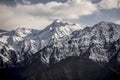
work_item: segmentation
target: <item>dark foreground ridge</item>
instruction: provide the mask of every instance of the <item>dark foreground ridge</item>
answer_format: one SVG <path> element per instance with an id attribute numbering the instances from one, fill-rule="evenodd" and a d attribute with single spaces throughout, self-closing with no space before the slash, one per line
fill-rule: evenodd
<path id="1" fill-rule="evenodd" d="M 0 70 L 0 79 L 5 80 L 120 80 L 120 76 L 119 72 L 112 67 L 107 64 L 97 63 L 87 58 L 81 56 L 77 57 L 79 56 L 71 56 L 73 57 L 69 57 L 63 60 L 56 64 L 53 65 L 55 66 L 46 67 L 45 69 L 45 65 L 43 68 L 42 66 L 44 65 L 36 63 L 35 65 L 35 63 L 28 68 L 14 69 L 16 68 L 12 69 L 8 69 Z M 37 66 L 36 68 L 34 67 Z"/>

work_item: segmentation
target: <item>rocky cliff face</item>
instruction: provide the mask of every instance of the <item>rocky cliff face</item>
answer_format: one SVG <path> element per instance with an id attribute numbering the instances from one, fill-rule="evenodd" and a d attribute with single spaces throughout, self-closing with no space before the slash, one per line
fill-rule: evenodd
<path id="1" fill-rule="evenodd" d="M 77 31 L 74 32 L 70 35 L 73 36 L 69 39 L 65 39 L 67 40 L 61 42 L 57 42 L 50 46 L 48 46 L 43 49 L 37 52 L 41 55 L 41 59 L 43 63 L 52 64 L 56 63 L 65 58 L 69 56 L 77 56 L 81 55 L 89 58 L 95 61 L 102 62 L 109 62 L 115 55 L 119 55 L 116 57 L 118 62 L 120 62 L 119 60 L 120 50 L 120 26 L 112 23 L 100 22 L 102 23 L 97 24 L 92 27 L 87 27 L 84 29 Z"/>
<path id="2" fill-rule="evenodd" d="M 69 36 L 72 32 L 76 30 L 81 29 L 81 27 L 80 26 L 76 24 L 72 24 L 66 23 L 61 20 L 55 20 L 53 23 L 48 26 L 43 30 L 35 30 L 31 29 L 19 28 L 15 30 L 9 31 L 2 31 L 1 29 L 0 36 L 0 41 L 2 45 L 0 45 L 1 49 L 0 47 L 1 54 L 0 55 L 1 62 L 1 66 L 5 66 L 14 62 L 10 59 L 13 57 L 9 52 L 10 51 L 14 51 L 14 53 L 12 52 L 12 54 L 16 55 L 14 56 L 16 60 L 15 61 L 14 63 L 16 64 L 20 63 L 29 58 L 34 54 L 40 50 L 42 50 L 44 48 L 57 42 L 61 42 L 65 40 L 66 40 L 67 36 Z M 14 65 L 12 64 L 12 66 L 16 66 Z M 7 56 L 9 55 L 9 57 Z"/>
<path id="3" fill-rule="evenodd" d="M 24 28 L 15 30 L 10 32 L 4 31 L 6 32 L 1 32 L 1 38 L 0 36 L 1 45 L 0 52 L 1 50 L 0 59 L 0 64 L 2 67 L 7 65 L 15 66 L 19 63 L 22 64 L 27 62 L 23 62 L 25 61 L 29 61 L 27 63 L 32 63 L 34 60 L 34 58 L 41 60 L 42 63 L 49 65 L 49 66 L 59 62 L 60 61 L 65 58 L 71 56 L 84 56 L 89 58 L 95 61 L 102 62 L 110 62 L 111 58 L 112 59 L 117 55 L 116 59 L 119 64 L 120 60 L 120 56 L 119 58 L 120 52 L 120 25 L 108 22 L 101 22 L 97 24 L 92 27 L 87 27 L 83 29 L 78 25 L 76 24 L 71 24 L 63 22 L 59 20 L 57 20 L 43 30 L 41 31 L 37 30 L 25 29 Z"/>
<path id="4" fill-rule="evenodd" d="M 1 30 L 0 33 L 0 75 L 4 75 L 0 77 L 0 79 L 9 80 L 9 79 L 16 80 L 40 80 L 38 79 L 45 80 L 97 80 L 115 80 L 113 79 L 119 80 L 120 78 L 120 29 L 120 25 L 115 24 L 110 22 L 101 22 L 97 24 L 92 27 L 86 27 L 83 29 L 77 24 L 71 24 L 63 22 L 59 20 L 57 20 L 43 30 L 36 30 L 21 28 L 11 31 L 7 31 Z"/>

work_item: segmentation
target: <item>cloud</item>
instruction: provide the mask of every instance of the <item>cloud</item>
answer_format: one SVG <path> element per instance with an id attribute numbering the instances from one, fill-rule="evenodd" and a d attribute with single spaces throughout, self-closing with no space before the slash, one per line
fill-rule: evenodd
<path id="1" fill-rule="evenodd" d="M 86 25 L 90 25 L 91 26 L 97 23 L 102 21 L 113 22 L 120 20 L 120 9 L 116 8 L 117 9 L 101 9 L 97 12 L 92 14 L 93 15 L 81 16 L 81 18 L 77 21 L 79 21 L 84 24 Z"/>
<path id="2" fill-rule="evenodd" d="M 78 22 L 85 25 L 94 24 L 100 21 L 110 21 L 115 22 L 119 20 L 120 20 L 119 13 L 120 13 L 119 8 L 120 10 L 119 2 L 120 0 L 69 0 L 63 3 L 61 2 L 56 2 L 54 1 L 46 3 L 40 3 L 32 4 L 32 1 L 30 0 L 22 0 L 23 4 L 18 3 L 16 6 L 9 6 L 2 4 L 0 4 L 0 28 L 3 29 L 14 29 L 18 27 L 22 27 L 38 29 L 42 29 L 44 28 L 51 23 L 54 19 L 61 18 L 68 21 Z M 17 2 L 19 0 L 16 0 L 16 4 Z"/>
<path id="3" fill-rule="evenodd" d="M 120 8 L 120 0 L 101 0 L 100 4 L 99 2 L 98 4 L 99 8 L 106 9 L 119 8 Z"/>
<path id="4" fill-rule="evenodd" d="M 9 30 L 10 29 L 14 29 L 18 27 L 24 27 L 28 28 L 43 29 L 45 25 L 46 26 L 51 22 L 47 19 L 42 18 L 35 16 L 33 16 L 23 12 L 21 12 L 17 10 L 15 9 L 17 8 L 9 7 L 4 5 L 0 5 L 0 27 L 1 29 L 5 29 Z"/>
<path id="5" fill-rule="evenodd" d="M 120 25 L 120 20 L 118 20 L 113 23 L 115 23 Z"/>
<path id="6" fill-rule="evenodd" d="M 25 3 L 24 5 L 20 4 L 18 4 L 15 6 L 8 6 L 0 4 L 0 28 L 9 29 L 13 29 L 17 27 L 23 27 L 39 29 L 43 29 L 44 27 L 45 26 L 51 23 L 51 20 L 58 18 L 69 19 L 77 19 L 84 15 L 90 15 L 97 11 L 97 9 L 96 5 L 91 2 L 92 1 L 84 0 L 68 0 L 68 1 L 64 3 L 58 2 L 52 1 L 54 2 L 49 2 L 45 4 L 41 3 L 35 4 L 30 4 L 30 1 L 28 0 L 23 0 L 24 4 Z"/>
<path id="7" fill-rule="evenodd" d="M 59 5 L 59 6 L 52 8 L 56 11 L 55 16 L 56 17 L 58 17 L 59 16 L 66 19 L 77 19 L 81 16 L 85 15 L 89 15 L 95 12 L 96 10 L 97 12 L 97 10 L 96 6 L 89 1 L 85 0 L 71 0 L 73 1 L 68 1 L 67 3 Z"/>
<path id="8" fill-rule="evenodd" d="M 22 0 L 23 4 L 31 4 L 31 0 Z"/>
<path id="9" fill-rule="evenodd" d="M 97 11 L 97 10 L 96 6 L 89 1 L 85 0 L 72 0 L 70 1 L 70 0 L 65 3 L 55 2 L 49 2 L 45 4 L 39 3 L 40 4 L 25 5 L 18 5 L 16 8 L 17 10 L 23 12 L 36 16 L 44 17 L 55 18 L 63 18 L 67 19 L 71 18 L 69 19 L 74 18 L 78 18 L 83 15 L 89 15 L 96 11 Z"/>

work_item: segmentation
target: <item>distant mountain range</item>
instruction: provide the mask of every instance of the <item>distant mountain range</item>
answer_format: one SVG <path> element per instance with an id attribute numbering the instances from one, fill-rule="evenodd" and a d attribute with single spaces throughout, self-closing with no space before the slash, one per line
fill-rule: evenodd
<path id="1" fill-rule="evenodd" d="M 109 22 L 101 22 L 97 24 L 96 24 L 92 27 L 86 27 L 84 28 L 77 24 L 73 24 L 67 23 L 61 20 L 55 20 L 52 24 L 48 25 L 45 29 L 41 30 L 19 28 L 15 30 L 10 31 L 0 30 L 0 69 L 2 70 L 10 68 L 14 71 L 14 69 L 17 69 L 18 73 L 22 76 L 23 80 L 76 80 L 113 80 L 112 78 L 117 79 L 120 74 L 120 25 Z M 107 77 L 103 76 L 101 71 L 100 70 L 106 71 L 104 74 L 109 77 Z M 92 71 L 94 72 L 94 74 L 89 76 L 90 72 L 91 74 L 93 72 L 89 69 L 96 69 Z M 85 67 L 84 69 L 86 69 L 82 71 L 78 71 L 83 69 L 80 66 Z M 86 79 L 84 74 L 86 74 L 88 78 L 87 77 Z M 84 72 L 85 71 L 87 71 L 88 69 L 88 73 Z M 99 78 L 101 74 L 102 76 L 103 77 Z M 58 73 L 54 72 L 58 70 Z M 66 75 L 62 75 L 63 72 Z M 49 75 L 46 78 L 45 75 Z M 93 79 L 92 76 L 96 76 Z M 88 67 L 86 67 L 87 65 L 88 63 Z M 59 69 L 61 69 L 62 73 Z M 73 74 L 72 72 L 68 71 L 73 71 Z M 72 66 L 75 65 L 74 67 Z M 75 68 L 75 73 L 74 71 Z M 73 76 L 75 75 L 76 77 Z M 42 77 L 37 77 L 40 76 Z"/>

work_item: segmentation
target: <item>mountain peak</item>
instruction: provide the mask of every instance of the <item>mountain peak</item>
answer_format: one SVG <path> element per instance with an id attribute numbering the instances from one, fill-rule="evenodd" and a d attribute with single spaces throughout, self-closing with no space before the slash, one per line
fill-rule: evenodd
<path id="1" fill-rule="evenodd" d="M 95 25 L 111 25 L 109 24 L 114 25 L 119 25 L 111 22 L 103 21 L 102 21 L 97 24 Z"/>
<path id="2" fill-rule="evenodd" d="M 97 24 L 97 26 L 104 25 L 108 24 L 110 22 L 102 21 L 94 25 L 96 26 Z"/>
<path id="3" fill-rule="evenodd" d="M 32 29 L 22 28 L 18 28 L 15 30 L 13 30 L 11 35 L 17 36 L 20 37 L 24 37 L 32 33 Z"/>
<path id="4" fill-rule="evenodd" d="M 100 22 L 99 23 L 94 25 L 94 27 L 99 28 L 107 28 L 105 29 L 109 28 L 108 29 L 111 27 L 115 27 L 115 24 L 116 26 L 118 25 L 113 23 L 111 22 L 102 21 Z"/>
<path id="5" fill-rule="evenodd" d="M 58 27 L 67 25 L 69 24 L 65 22 L 61 19 L 57 19 L 54 21 L 53 22 L 50 26 L 53 27 Z"/>
<path id="6" fill-rule="evenodd" d="M 56 23 L 63 22 L 63 19 L 56 19 L 54 22 Z"/>

